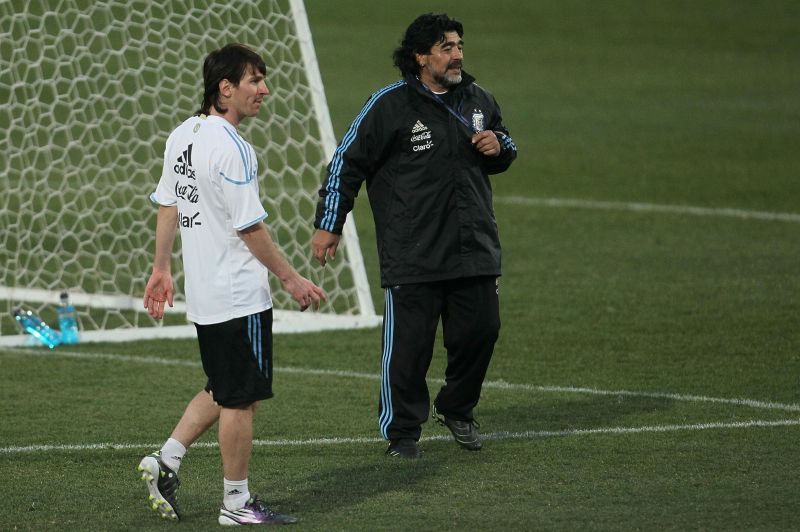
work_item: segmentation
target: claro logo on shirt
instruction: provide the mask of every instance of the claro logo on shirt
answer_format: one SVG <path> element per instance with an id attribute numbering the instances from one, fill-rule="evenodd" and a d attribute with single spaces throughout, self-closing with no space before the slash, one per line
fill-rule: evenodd
<path id="1" fill-rule="evenodd" d="M 192 228 L 196 226 L 201 226 L 202 224 L 199 219 L 200 213 L 196 212 L 190 215 L 178 212 L 178 223 L 179 227 L 188 228 Z"/>
<path id="2" fill-rule="evenodd" d="M 419 120 L 417 120 L 411 131 L 411 135 L 410 140 L 412 151 L 419 152 L 427 150 L 433 147 L 432 134 L 430 130 Z"/>

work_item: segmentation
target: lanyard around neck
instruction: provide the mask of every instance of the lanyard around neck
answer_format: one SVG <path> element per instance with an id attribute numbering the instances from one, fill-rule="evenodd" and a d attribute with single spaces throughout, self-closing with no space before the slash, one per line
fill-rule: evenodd
<path id="1" fill-rule="evenodd" d="M 435 93 L 417 77 L 418 80 L 424 89 L 438 101 L 442 105 L 447 109 L 449 113 L 453 116 L 473 133 L 479 133 L 480 131 L 473 127 L 473 125 L 461 114 L 457 111 L 440 97 L 439 95 Z"/>

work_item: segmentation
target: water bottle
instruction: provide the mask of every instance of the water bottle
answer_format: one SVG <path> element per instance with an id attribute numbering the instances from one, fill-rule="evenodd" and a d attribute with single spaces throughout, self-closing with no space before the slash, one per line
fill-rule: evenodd
<path id="1" fill-rule="evenodd" d="M 45 322 L 31 311 L 18 308 L 13 309 L 12 313 L 17 321 L 23 329 L 43 344 L 52 349 L 61 343 L 59 333 L 50 328 Z"/>
<path id="2" fill-rule="evenodd" d="M 58 318 L 62 344 L 76 344 L 80 341 L 75 308 L 69 301 L 69 297 L 67 292 L 60 293 L 60 305 L 58 309 Z"/>

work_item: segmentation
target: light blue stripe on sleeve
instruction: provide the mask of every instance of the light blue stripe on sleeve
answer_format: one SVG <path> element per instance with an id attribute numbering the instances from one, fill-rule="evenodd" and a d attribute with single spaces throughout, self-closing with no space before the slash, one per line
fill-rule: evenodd
<path id="1" fill-rule="evenodd" d="M 222 172 L 219 173 L 225 180 L 238 185 L 242 185 L 250 183 L 255 176 L 254 168 L 252 164 L 252 160 L 253 156 L 251 147 L 235 132 L 224 126 L 223 128 L 232 140 L 237 148 L 244 168 L 245 180 L 236 180 L 227 176 Z"/>
<path id="2" fill-rule="evenodd" d="M 405 80 L 401 80 L 378 91 L 371 96 L 367 103 L 351 125 L 339 146 L 336 150 L 331 165 L 331 169 L 326 188 L 328 192 L 325 202 L 325 213 L 320 224 L 321 228 L 328 231 L 332 231 L 336 223 L 336 219 L 340 198 L 340 174 L 343 161 L 343 154 L 350 146 L 356 137 L 357 131 L 364 117 L 374 105 L 380 97 L 389 92 L 406 84 Z"/>
<path id="3" fill-rule="evenodd" d="M 241 231 L 250 227 L 267 218 L 269 214 L 265 212 L 265 214 L 251 221 L 234 228 L 235 230 L 240 231 Z"/>
<path id="4" fill-rule="evenodd" d="M 154 191 L 153 193 L 151 193 L 149 197 L 150 201 L 156 204 L 168 207 L 173 206 L 177 204 L 177 202 L 169 203 L 165 203 L 159 200 L 156 195 Z"/>

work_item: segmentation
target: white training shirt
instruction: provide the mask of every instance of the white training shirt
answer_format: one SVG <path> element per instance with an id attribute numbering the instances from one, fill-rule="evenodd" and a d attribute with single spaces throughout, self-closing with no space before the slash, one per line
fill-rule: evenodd
<path id="1" fill-rule="evenodd" d="M 173 131 L 167 141 L 161 178 L 150 200 L 164 206 L 177 206 L 185 277 L 185 293 L 188 319 L 199 324 L 215 324 L 266 310 L 272 306 L 267 268 L 254 257 L 236 231 L 256 224 L 268 216 L 260 201 L 257 177 L 258 164 L 254 150 L 228 121 L 221 117 L 201 115 L 189 118 Z"/>

